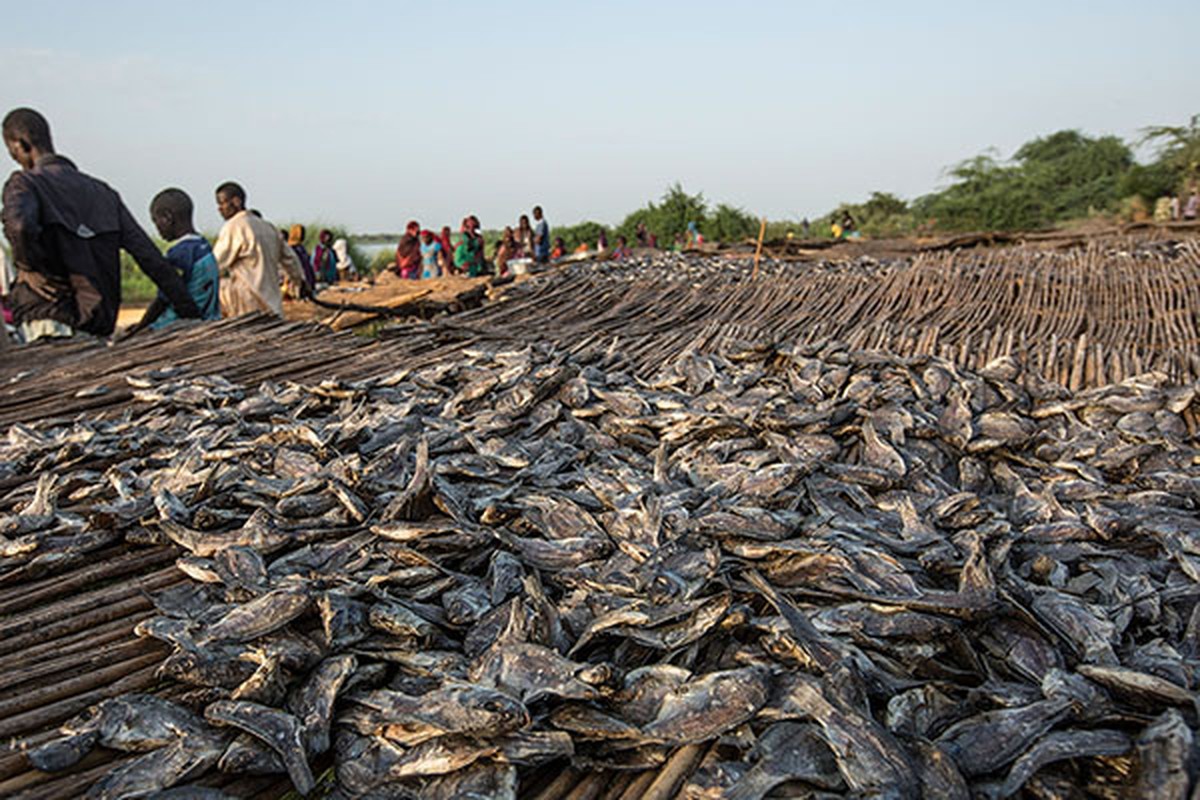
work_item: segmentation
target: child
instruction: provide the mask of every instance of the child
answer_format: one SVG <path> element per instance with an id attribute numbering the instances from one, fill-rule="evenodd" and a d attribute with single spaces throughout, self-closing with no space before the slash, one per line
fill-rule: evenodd
<path id="1" fill-rule="evenodd" d="M 564 257 L 566 253 L 564 240 L 560 237 L 556 237 L 554 240 L 554 246 L 550 253 L 550 260 L 556 261 Z"/>
<path id="2" fill-rule="evenodd" d="M 152 219 L 161 237 L 173 243 L 166 255 L 168 262 L 179 272 L 204 320 L 220 320 L 218 266 L 209 243 L 195 231 L 193 220 L 193 204 L 189 196 L 180 189 L 169 188 L 159 193 L 152 201 L 150 211 Z M 178 315 L 160 291 L 139 322 L 130 328 L 127 334 L 132 334 L 147 327 L 162 328 L 177 320 Z"/>
<path id="3" fill-rule="evenodd" d="M 437 278 L 441 277 L 440 256 L 442 246 L 431 230 L 424 230 L 421 234 L 421 244 L 420 248 L 423 279 Z"/>

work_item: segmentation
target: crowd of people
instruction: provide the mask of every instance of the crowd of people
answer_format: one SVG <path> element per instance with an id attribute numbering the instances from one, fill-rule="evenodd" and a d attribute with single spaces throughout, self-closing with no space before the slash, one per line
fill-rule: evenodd
<path id="1" fill-rule="evenodd" d="M 476 277 L 491 273 L 508 275 L 511 263 L 523 260 L 544 263 L 563 257 L 565 252 L 561 238 L 555 240 L 551 247 L 550 229 L 542 208 L 536 205 L 532 210 L 533 222 L 527 214 L 520 217 L 516 230 L 507 226 L 489 261 L 479 219 L 473 214 L 462 220 L 456 242 L 449 226 L 442 227 L 440 233 L 424 228 L 415 220 L 409 222 L 396 248 L 395 259 L 389 267 L 402 279 L 428 279 L 454 275 Z"/>

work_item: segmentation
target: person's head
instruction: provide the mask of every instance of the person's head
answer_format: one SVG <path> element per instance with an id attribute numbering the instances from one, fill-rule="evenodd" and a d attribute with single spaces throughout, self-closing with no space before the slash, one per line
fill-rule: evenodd
<path id="1" fill-rule="evenodd" d="M 37 159 L 44 155 L 53 154 L 54 150 L 48 121 L 38 112 L 29 108 L 19 108 L 7 113 L 2 124 L 2 135 L 11 157 L 25 170 L 32 169 Z"/>
<path id="2" fill-rule="evenodd" d="M 424 230 L 420 233 L 422 242 L 426 244 L 430 244 L 433 242 L 434 236 L 433 232 L 429 230 Z"/>
<path id="3" fill-rule="evenodd" d="M 323 229 L 319 232 L 318 239 L 321 244 L 327 247 L 333 242 L 333 235 L 331 231 L 327 229 Z"/>
<path id="4" fill-rule="evenodd" d="M 222 184 L 216 189 L 216 200 L 219 213 L 223 219 L 228 220 L 245 209 L 246 192 L 238 183 L 230 181 Z"/>
<path id="5" fill-rule="evenodd" d="M 180 189 L 172 187 L 159 192 L 153 199 L 150 205 L 151 218 L 161 237 L 166 240 L 172 241 L 194 231 L 193 222 L 194 205 L 187 193 Z"/>
<path id="6" fill-rule="evenodd" d="M 543 219 L 543 211 L 540 205 L 533 207 L 532 211 L 534 219 L 539 220 Z"/>
<path id="7" fill-rule="evenodd" d="M 618 237 L 618 244 L 621 248 L 627 246 L 627 240 L 626 236 L 622 235 Z"/>
<path id="8" fill-rule="evenodd" d="M 406 225 L 406 234 L 412 236 L 418 236 L 420 232 L 420 226 L 418 222 L 414 220 L 410 220 Z"/>
<path id="9" fill-rule="evenodd" d="M 441 237 L 448 239 L 451 234 L 451 230 L 450 226 L 446 225 L 441 228 Z"/>
<path id="10" fill-rule="evenodd" d="M 530 228 L 531 224 L 528 215 L 521 215 L 519 218 L 519 226 L 521 230 L 526 230 Z"/>
<path id="11" fill-rule="evenodd" d="M 288 232 L 287 238 L 289 245 L 295 246 L 303 244 L 306 233 L 305 227 L 301 224 L 293 224 Z"/>
<path id="12" fill-rule="evenodd" d="M 477 216 L 472 214 L 469 218 L 471 226 L 473 231 L 478 231 L 481 227 L 480 221 Z"/>
<path id="13" fill-rule="evenodd" d="M 555 237 L 554 242 L 554 246 L 557 248 L 564 248 L 565 246 L 564 240 L 560 237 Z"/>

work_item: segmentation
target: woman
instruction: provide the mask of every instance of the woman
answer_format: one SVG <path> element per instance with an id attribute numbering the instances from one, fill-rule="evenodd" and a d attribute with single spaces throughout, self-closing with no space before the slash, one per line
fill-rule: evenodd
<path id="1" fill-rule="evenodd" d="M 441 277 L 440 259 L 441 243 L 434 235 L 432 231 L 424 230 L 421 234 L 420 254 L 421 258 L 421 279 L 429 279 Z"/>
<path id="2" fill-rule="evenodd" d="M 443 262 L 443 274 L 454 274 L 455 270 L 452 263 L 453 259 L 454 248 L 451 237 L 451 227 L 447 225 L 441 229 L 440 242 L 442 249 L 440 255 Z"/>
<path id="3" fill-rule="evenodd" d="M 310 256 L 303 243 L 306 231 L 304 226 L 300 224 L 293 224 L 288 232 L 287 241 L 300 263 L 307 286 L 311 290 L 315 288 L 316 278 Z"/>
<path id="4" fill-rule="evenodd" d="M 336 257 L 336 262 L 335 267 L 340 280 L 354 281 L 358 279 L 356 266 L 349 254 L 347 240 L 343 238 L 338 238 L 333 245 L 333 250 Z"/>
<path id="5" fill-rule="evenodd" d="M 519 248 L 519 254 L 515 257 L 532 257 L 534 253 L 534 234 L 529 217 L 526 215 L 520 215 L 516 237 Z"/>
<path id="6" fill-rule="evenodd" d="M 319 240 L 313 254 L 312 265 L 316 281 L 331 285 L 337 283 L 336 255 L 332 248 L 333 236 L 331 231 L 324 229 L 319 232 Z"/>
<path id="7" fill-rule="evenodd" d="M 507 265 L 508 261 L 515 257 L 518 247 L 512 227 L 505 227 L 501 240 L 496 249 L 495 260 L 496 274 L 500 276 L 506 275 L 508 270 Z"/>
<path id="8" fill-rule="evenodd" d="M 416 280 L 420 274 L 421 257 L 419 236 L 420 226 L 416 220 L 407 223 L 406 232 L 401 238 L 396 251 L 396 272 L 403 279 Z"/>

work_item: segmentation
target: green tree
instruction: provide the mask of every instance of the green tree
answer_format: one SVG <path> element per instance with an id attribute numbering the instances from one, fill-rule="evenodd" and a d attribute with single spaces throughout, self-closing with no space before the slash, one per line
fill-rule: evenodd
<path id="1" fill-rule="evenodd" d="M 660 243 L 666 244 L 672 241 L 676 235 L 684 233 L 689 222 L 695 222 L 702 230 L 707 218 L 707 204 L 702 194 L 690 195 L 684 190 L 681 184 L 677 182 L 668 189 L 658 203 L 650 202 L 644 207 L 629 214 L 616 229 L 616 234 L 626 236 L 632 243 L 634 239 L 638 223 L 644 223 L 648 231 L 656 235 Z"/>
<path id="2" fill-rule="evenodd" d="M 1152 126 L 1144 129 L 1141 144 L 1153 143 L 1158 146 L 1159 162 L 1176 172 L 1178 178 L 1190 183 L 1196 181 L 1200 174 L 1200 114 L 1192 116 L 1187 124 L 1179 126 Z"/>
<path id="3" fill-rule="evenodd" d="M 757 238 L 760 223 L 754 216 L 742 209 L 722 203 L 717 205 L 710 216 L 705 220 L 702 231 L 706 238 L 713 241 L 728 242 L 736 242 L 749 238 Z"/>

